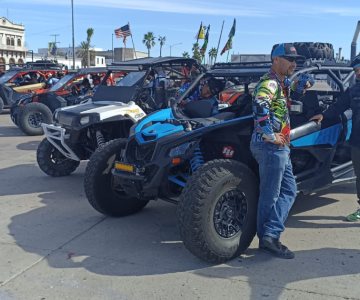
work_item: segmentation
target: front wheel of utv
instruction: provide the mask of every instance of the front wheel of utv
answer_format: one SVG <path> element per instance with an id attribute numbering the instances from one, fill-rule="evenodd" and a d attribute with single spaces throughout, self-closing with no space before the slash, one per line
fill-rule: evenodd
<path id="1" fill-rule="evenodd" d="M 31 136 L 36 135 L 41 135 L 44 133 L 40 123 L 52 124 L 52 112 L 45 104 L 41 103 L 31 102 L 33 103 L 26 104 L 19 112 L 17 116 L 17 122 L 20 129 L 26 134 Z"/>
<path id="2" fill-rule="evenodd" d="M 66 157 L 45 138 L 42 140 L 37 149 L 37 161 L 40 168 L 43 172 L 50 176 L 55 177 L 68 176 L 76 170 L 80 163 L 80 161 L 73 160 Z"/>
<path id="3" fill-rule="evenodd" d="M 246 165 L 236 161 L 222 159 L 210 161 L 199 168 L 189 179 L 180 197 L 178 208 L 178 219 L 180 234 L 186 248 L 196 256 L 205 261 L 212 263 L 222 263 L 235 257 L 248 248 L 256 232 L 256 222 L 258 195 L 258 179 Z"/>
<path id="4" fill-rule="evenodd" d="M 143 209 L 149 201 L 147 200 L 142 200 L 132 197 L 121 191 L 117 190 L 113 190 L 112 183 L 112 175 L 111 171 L 115 161 L 116 155 L 125 147 L 127 139 L 117 139 L 108 142 L 94 152 L 89 161 L 85 173 L 84 185 L 85 193 L 90 204 L 98 211 L 103 214 L 114 217 L 119 217 L 133 214 Z"/>

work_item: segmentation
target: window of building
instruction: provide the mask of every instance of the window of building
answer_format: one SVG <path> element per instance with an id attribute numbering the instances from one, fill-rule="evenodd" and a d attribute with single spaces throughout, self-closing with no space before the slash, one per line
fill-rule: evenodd
<path id="1" fill-rule="evenodd" d="M 6 39 L 6 45 L 10 45 L 10 38 L 8 36 Z"/>
<path id="2" fill-rule="evenodd" d="M 104 59 L 102 57 L 101 62 L 102 66 L 104 63 Z"/>
<path id="3" fill-rule="evenodd" d="M 21 40 L 20 37 L 17 41 L 17 46 L 21 47 Z"/>
<path id="4" fill-rule="evenodd" d="M 99 58 L 97 58 L 97 64 L 99 64 Z"/>
<path id="5" fill-rule="evenodd" d="M 11 38 L 11 46 L 14 46 L 15 44 L 14 38 Z"/>

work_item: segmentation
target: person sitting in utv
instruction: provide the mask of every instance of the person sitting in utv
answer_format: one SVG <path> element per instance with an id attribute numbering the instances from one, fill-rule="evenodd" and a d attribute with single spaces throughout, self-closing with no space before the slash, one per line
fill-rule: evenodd
<path id="1" fill-rule="evenodd" d="M 86 77 L 85 77 L 82 82 L 80 86 L 80 95 L 86 95 L 91 89 L 91 85 L 89 79 Z"/>
<path id="2" fill-rule="evenodd" d="M 223 84 L 219 81 L 215 79 L 211 78 L 202 83 L 199 87 L 200 91 L 197 95 L 196 90 L 189 98 L 185 99 L 183 104 L 184 106 L 184 111 L 189 117 L 194 118 L 204 118 L 212 116 L 219 112 L 218 104 L 218 100 L 217 96 L 223 89 Z"/>

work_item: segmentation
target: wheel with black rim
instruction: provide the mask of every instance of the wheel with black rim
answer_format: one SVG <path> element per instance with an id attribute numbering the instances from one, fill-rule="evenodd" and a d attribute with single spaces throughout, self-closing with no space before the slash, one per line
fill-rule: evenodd
<path id="1" fill-rule="evenodd" d="M 30 135 L 43 135 L 43 130 L 40 123 L 45 123 L 49 124 L 52 123 L 52 113 L 50 109 L 45 105 L 41 103 L 29 103 L 24 106 L 22 110 L 18 113 L 17 122 L 19 127 L 25 134 Z"/>
<path id="2" fill-rule="evenodd" d="M 256 232 L 256 222 L 258 195 L 258 180 L 254 173 L 244 164 L 236 161 L 228 160 L 213 160 L 200 167 L 189 179 L 180 197 L 178 208 L 178 221 L 181 237 L 186 248 L 196 256 L 205 261 L 213 263 L 222 263 L 235 257 L 248 248 Z"/>
<path id="3" fill-rule="evenodd" d="M 52 145 L 46 138 L 42 140 L 37 149 L 37 162 L 41 170 L 48 175 L 54 177 L 68 176 L 76 170 L 80 163 L 79 161 L 73 160 L 66 157 L 53 145 Z"/>
<path id="4" fill-rule="evenodd" d="M 101 213 L 108 216 L 117 217 L 125 216 L 133 214 L 143 209 L 149 201 L 135 198 L 125 193 L 125 191 L 113 188 L 113 179 L 111 171 L 115 161 L 116 155 L 125 147 L 127 139 L 117 139 L 106 143 L 95 151 L 92 155 L 85 171 L 84 188 L 87 198 L 92 207 Z"/>

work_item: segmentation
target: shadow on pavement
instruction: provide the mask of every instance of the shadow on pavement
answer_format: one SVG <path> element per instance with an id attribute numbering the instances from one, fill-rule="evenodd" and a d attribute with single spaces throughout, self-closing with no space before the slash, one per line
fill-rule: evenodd
<path id="1" fill-rule="evenodd" d="M 42 256 L 46 253 L 46 261 L 52 268 L 83 268 L 93 273 L 110 276 L 138 276 L 162 274 L 171 274 L 190 271 L 202 277 L 228 278 L 248 282 L 252 290 L 252 299 L 267 298 L 271 293 L 271 299 L 280 298 L 282 290 L 292 283 L 317 278 L 358 274 L 360 269 L 360 249 L 323 248 L 311 250 L 296 251 L 296 259 L 291 261 L 277 259 L 253 249 L 248 249 L 244 255 L 226 264 L 215 266 L 204 263 L 187 251 L 180 240 L 177 228 L 176 206 L 160 201 L 153 201 L 140 213 L 122 218 L 108 218 L 96 212 L 85 199 L 83 188 L 83 174 L 76 173 L 70 177 L 54 178 L 44 175 L 35 165 L 27 164 L 2 170 L 9 179 L 0 191 L 0 195 L 24 195 L 23 200 L 17 197 L 16 201 L 7 200 L 9 205 L 27 205 L 32 209 L 12 217 L 8 227 L 11 237 L 24 251 Z M 337 201 L 314 193 L 295 205 L 293 214 L 309 209 L 331 204 Z M 310 222 L 324 216 L 307 216 L 309 223 L 302 222 L 296 215 L 289 218 L 289 227 L 308 227 L 315 226 Z M 38 196 L 27 199 L 25 194 L 38 193 Z M 344 226 L 359 226 L 358 224 L 344 223 Z M 330 192 L 336 192 L 335 186 Z M 4 179 L 5 175 L 0 177 L 0 181 Z M 32 204 L 24 204 L 29 200 Z M 330 193 L 328 189 L 323 192 Z"/>
<path id="2" fill-rule="evenodd" d="M 224 265 L 214 268 L 209 268 L 196 271 L 195 273 L 202 276 L 212 278 L 233 278 L 234 281 L 239 280 L 248 282 L 251 287 L 252 293 L 250 299 L 279 299 L 284 288 L 289 288 L 289 284 L 306 280 L 315 279 L 315 283 L 306 285 L 306 292 L 309 293 L 307 297 L 311 298 L 313 293 L 318 294 L 320 289 L 321 295 L 338 296 L 344 299 L 356 295 L 356 291 L 349 291 L 345 292 L 341 282 L 336 286 L 332 280 L 333 286 L 317 286 L 316 280 L 326 277 L 340 276 L 358 274 L 360 269 L 360 249 L 319 248 L 321 249 L 295 251 L 296 258 L 292 260 L 285 260 L 272 257 L 255 249 L 248 250 L 246 254 L 237 259 L 232 261 L 225 266 Z M 335 295 L 333 294 L 344 292 L 343 295 Z M 270 288 L 276 286 L 278 289 Z"/>
<path id="3" fill-rule="evenodd" d="M 310 195 L 299 195 L 296 200 L 294 205 L 290 213 L 290 216 L 285 227 L 298 228 L 335 228 L 360 227 L 360 223 L 352 223 L 346 222 L 345 217 L 341 215 L 337 216 L 315 215 L 310 216 L 304 215 L 298 215 L 307 211 L 333 204 L 340 201 L 325 195 L 342 193 L 340 194 L 354 194 L 354 200 L 345 200 L 348 201 L 354 201 L 354 205 L 356 205 L 356 189 L 354 183 L 347 183 L 344 184 L 333 186 Z M 320 225 L 319 221 L 331 221 L 325 224 L 321 223 Z"/>
<path id="4" fill-rule="evenodd" d="M 0 123 L 0 137 L 11 137 L 24 136 L 28 136 L 22 132 L 16 125 L 10 126 L 2 126 Z"/>
<path id="5" fill-rule="evenodd" d="M 28 142 L 22 143 L 17 145 L 16 148 L 20 150 L 37 150 L 38 146 L 40 142 L 41 141 L 30 141 Z"/>
<path id="6" fill-rule="evenodd" d="M 33 164 L 22 164 L 16 166 L 0 169 L 0 179 L 1 185 L 0 192 L 0 196 L 17 195 L 50 192 L 59 192 L 61 196 L 68 188 L 75 184 L 78 185 L 82 193 L 83 177 L 83 173 L 75 173 L 66 177 L 55 178 L 48 176 L 41 171 L 37 165 Z"/>

